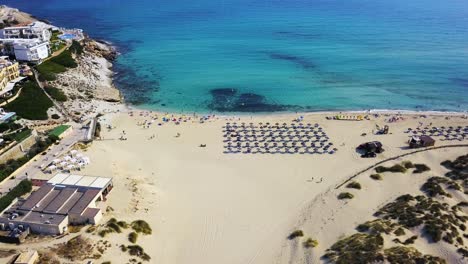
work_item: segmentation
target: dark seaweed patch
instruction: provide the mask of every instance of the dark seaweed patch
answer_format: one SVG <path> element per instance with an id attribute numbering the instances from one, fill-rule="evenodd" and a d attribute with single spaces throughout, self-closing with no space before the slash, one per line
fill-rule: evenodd
<path id="1" fill-rule="evenodd" d="M 231 88 L 219 88 L 210 90 L 211 100 L 207 106 L 212 110 L 220 112 L 268 112 L 283 111 L 287 109 L 287 106 L 283 105 L 273 104 L 267 102 L 264 96 L 252 93 L 247 93 L 237 94 L 237 89 Z"/>
<path id="2" fill-rule="evenodd" d="M 135 70 L 128 67 L 125 67 L 119 64 L 116 64 L 115 69 L 117 73 L 114 77 L 114 80 L 116 85 L 122 93 L 125 101 L 135 105 L 145 104 L 146 103 L 151 102 L 151 95 L 159 90 L 159 80 L 151 80 L 147 78 L 142 77 L 136 74 Z"/>
<path id="3" fill-rule="evenodd" d="M 307 70 L 313 69 L 317 67 L 314 63 L 310 61 L 306 58 L 300 57 L 293 55 L 284 54 L 280 53 L 269 53 L 269 55 L 271 59 L 280 60 L 291 62 Z"/>
<path id="4" fill-rule="evenodd" d="M 266 112 L 283 111 L 285 110 L 285 106 L 274 104 L 270 104 L 266 102 L 265 97 L 257 94 L 251 93 L 244 93 L 239 96 L 235 102 L 235 110 L 239 112 Z"/>
<path id="5" fill-rule="evenodd" d="M 218 89 L 214 89 L 210 90 L 211 95 L 215 97 L 220 98 L 226 99 L 231 98 L 236 95 L 237 91 L 235 88 L 216 88 Z"/>

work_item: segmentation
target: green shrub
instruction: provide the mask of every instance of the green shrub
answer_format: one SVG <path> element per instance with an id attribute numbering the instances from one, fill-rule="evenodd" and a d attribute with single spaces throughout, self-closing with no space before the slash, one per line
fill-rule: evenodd
<path id="1" fill-rule="evenodd" d="M 390 234 L 396 227 L 398 225 L 389 220 L 379 219 L 375 219 L 377 220 L 368 221 L 362 224 L 358 225 L 356 229 L 360 232 L 368 232 L 374 234 L 382 234 L 380 233 Z"/>
<path id="2" fill-rule="evenodd" d="M 128 236 L 128 240 L 132 243 L 136 243 L 138 237 L 138 233 L 134 232 L 131 232 Z"/>
<path id="3" fill-rule="evenodd" d="M 441 165 L 450 170 L 450 171 L 445 174 L 445 176 L 453 180 L 462 180 L 466 181 L 468 178 L 468 173 L 466 173 L 468 170 L 468 154 L 467 154 L 457 158 L 456 160 L 452 161 L 445 161 L 441 163 Z M 465 191 L 465 194 L 468 194 L 468 191 Z"/>
<path id="4" fill-rule="evenodd" d="M 414 169 L 413 173 L 421 173 L 432 170 L 427 165 L 423 164 L 416 164 L 414 165 L 415 167 L 415 171 Z"/>
<path id="5" fill-rule="evenodd" d="M 396 164 L 391 167 L 387 167 L 381 166 L 376 167 L 375 169 L 377 173 L 389 172 L 398 173 L 404 173 L 408 170 L 405 167 L 399 164 Z"/>
<path id="6" fill-rule="evenodd" d="M 72 56 L 72 52 L 69 50 L 64 50 L 63 52 L 56 56 L 44 62 L 36 67 L 39 73 L 39 81 L 52 81 L 56 80 L 56 74 L 66 72 L 67 68 L 76 68 L 78 65 Z M 73 50 L 76 51 L 76 45 Z"/>
<path id="7" fill-rule="evenodd" d="M 133 221 L 131 224 L 132 229 L 138 233 L 142 233 L 148 235 L 152 234 L 152 230 L 148 223 L 146 221 L 142 220 L 135 220 L 137 221 Z"/>
<path id="8" fill-rule="evenodd" d="M 371 174 L 370 177 L 371 178 L 374 180 L 383 180 L 383 178 L 381 174 Z"/>
<path id="9" fill-rule="evenodd" d="M 137 245 L 131 245 L 127 246 L 128 251 L 131 256 L 138 256 L 144 260 L 148 261 L 151 259 L 149 255 L 146 254 L 141 246 Z"/>
<path id="10" fill-rule="evenodd" d="M 400 236 L 405 235 L 405 231 L 404 230 L 402 227 L 400 227 L 394 231 L 394 233 L 396 236 Z"/>
<path id="11" fill-rule="evenodd" d="M 121 233 L 122 232 L 120 227 L 114 222 L 108 222 L 106 226 L 112 231 L 119 233 Z"/>
<path id="12" fill-rule="evenodd" d="M 44 139 L 46 140 L 38 140 L 30 149 L 26 155 L 20 158 L 16 159 L 11 159 L 6 162 L 7 163 L 0 164 L 0 182 L 2 181 L 9 176 L 19 168 L 22 166 L 35 156 L 49 147 L 52 143 L 53 142 L 48 139 Z"/>
<path id="13" fill-rule="evenodd" d="M 441 258 L 429 255 L 424 255 L 416 249 L 412 247 L 397 246 L 387 249 L 385 249 L 384 252 L 386 259 L 389 263 L 421 263 L 442 264 L 446 264 L 445 260 L 441 259 Z"/>
<path id="14" fill-rule="evenodd" d="M 9 121 L 11 122 L 1 123 L 0 124 L 0 133 L 3 133 L 9 131 L 13 131 L 21 128 L 22 127 L 21 125 L 14 122 L 15 121 Z"/>
<path id="15" fill-rule="evenodd" d="M 448 183 L 449 180 L 447 178 L 437 177 L 430 177 L 427 182 L 422 185 L 421 190 L 425 193 L 430 197 L 434 197 L 439 195 L 449 197 L 451 197 L 451 195 L 445 191 L 443 187 L 439 184 L 444 183 Z"/>
<path id="16" fill-rule="evenodd" d="M 305 248 L 316 248 L 314 247 L 318 246 L 318 241 L 311 238 L 308 238 L 303 244 Z"/>
<path id="17" fill-rule="evenodd" d="M 413 236 L 407 239 L 402 243 L 405 245 L 414 244 L 414 241 L 419 237 L 415 236 Z"/>
<path id="18" fill-rule="evenodd" d="M 342 192 L 344 193 L 340 193 L 338 196 L 338 199 L 350 199 L 354 198 L 354 195 L 348 192 Z"/>
<path id="19" fill-rule="evenodd" d="M 45 91 L 55 100 L 60 102 L 64 102 L 68 100 L 68 99 L 64 92 L 60 89 L 54 87 L 48 86 L 46 88 L 45 86 Z"/>
<path id="20" fill-rule="evenodd" d="M 101 237 L 105 237 L 109 232 L 106 228 L 105 230 L 100 230 L 98 233 L 99 236 Z"/>
<path id="21" fill-rule="evenodd" d="M 93 226 L 89 226 L 86 230 L 86 233 L 94 233 L 92 232 L 96 231 L 96 226 L 92 225 Z"/>
<path id="22" fill-rule="evenodd" d="M 58 55 L 50 59 L 50 61 L 63 66 L 67 68 L 75 68 L 78 66 L 74 59 L 73 60 L 72 54 L 70 50 L 66 50 L 64 51 Z"/>
<path id="23" fill-rule="evenodd" d="M 115 223 L 122 228 L 126 229 L 130 226 L 124 221 L 119 221 Z"/>
<path id="24" fill-rule="evenodd" d="M 410 161 L 403 161 L 402 164 L 404 167 L 408 169 L 413 168 L 415 167 L 413 163 Z"/>
<path id="25" fill-rule="evenodd" d="M 457 249 L 457 253 L 458 253 L 464 257 L 464 258 L 468 258 L 468 250 L 464 248 L 459 248 Z"/>
<path id="26" fill-rule="evenodd" d="M 128 250 L 126 246 L 124 245 L 120 245 L 120 248 L 122 252 L 126 252 Z"/>
<path id="27" fill-rule="evenodd" d="M 427 221 L 423 229 L 423 232 L 430 237 L 433 242 L 437 242 L 441 240 L 443 232 L 442 228 L 437 224 L 437 221 Z"/>
<path id="28" fill-rule="evenodd" d="M 71 45 L 69 49 L 70 49 L 71 52 L 77 54 L 77 55 L 81 55 L 83 52 L 83 47 L 78 41 L 74 40 L 73 40 Z"/>
<path id="29" fill-rule="evenodd" d="M 0 211 L 4 210 L 12 203 L 14 199 L 22 196 L 32 191 L 32 182 L 28 180 L 22 180 L 20 183 L 9 192 L 7 194 L 0 198 Z"/>
<path id="30" fill-rule="evenodd" d="M 8 134 L 10 135 L 3 136 L 3 139 L 13 141 L 20 142 L 22 141 L 31 135 L 32 130 L 30 129 L 24 129 L 22 130 L 17 132 L 13 134 Z"/>
<path id="31" fill-rule="evenodd" d="M 44 62 L 36 67 L 39 73 L 39 80 L 42 81 L 52 81 L 56 80 L 56 74 L 65 72 L 67 68 L 50 60 Z"/>
<path id="32" fill-rule="evenodd" d="M 4 106 L 5 109 L 12 112 L 16 112 L 17 115 L 23 118 L 31 120 L 47 120 L 48 118 L 47 110 L 54 105 L 52 102 L 46 95 L 40 87 L 34 82 L 29 81 L 23 84 L 23 88 L 21 94 L 13 101 Z"/>
<path id="33" fill-rule="evenodd" d="M 361 187 L 361 184 L 357 182 L 353 181 L 354 182 L 350 182 L 346 187 L 348 188 L 359 189 L 360 191 Z"/>
<path id="34" fill-rule="evenodd" d="M 423 236 L 429 238 L 430 241 L 437 242 L 442 239 L 446 242 L 451 243 L 460 237 L 459 231 L 456 227 L 464 223 L 468 218 L 468 217 L 457 215 L 457 211 L 452 209 L 447 203 L 442 203 L 426 196 L 420 195 L 414 197 L 410 195 L 402 195 L 393 202 L 387 204 L 373 215 L 385 219 L 390 219 L 396 222 L 403 227 L 409 229 L 423 225 L 422 226 Z M 410 244 L 411 240 L 405 242 Z"/>
<path id="35" fill-rule="evenodd" d="M 288 237 L 289 241 L 290 240 L 294 239 L 298 237 L 303 237 L 304 235 L 303 231 L 301 230 L 296 230 L 292 232 Z"/>
<path id="36" fill-rule="evenodd" d="M 381 235 L 368 234 L 360 233 L 356 233 L 333 244 L 326 252 L 324 258 L 328 259 L 331 263 L 348 264 L 375 263 L 384 261 L 384 257 L 381 251 L 383 248 L 384 241 Z"/>

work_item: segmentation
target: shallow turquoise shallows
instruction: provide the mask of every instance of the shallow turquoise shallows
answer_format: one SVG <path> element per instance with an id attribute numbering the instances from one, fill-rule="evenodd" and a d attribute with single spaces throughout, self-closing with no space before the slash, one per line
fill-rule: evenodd
<path id="1" fill-rule="evenodd" d="M 99 0 L 54 0 L 30 1 L 6 0 L 5 4 L 17 7 L 61 26 L 82 28 L 93 37 L 109 41 L 116 45 L 121 53 L 115 65 L 117 84 L 129 102 L 148 109 L 184 112 L 256 112 L 385 109 L 460 111 L 468 111 L 468 0 L 441 1 L 437 0 L 243 0 Z"/>

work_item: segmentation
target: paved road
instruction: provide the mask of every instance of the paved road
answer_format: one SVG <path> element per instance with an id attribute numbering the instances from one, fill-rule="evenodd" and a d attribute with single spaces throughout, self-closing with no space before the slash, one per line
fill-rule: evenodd
<path id="1" fill-rule="evenodd" d="M 83 140 L 87 132 L 87 129 L 82 129 L 80 124 L 72 124 L 73 128 L 72 132 L 60 141 L 58 145 L 53 144 L 47 151 L 45 155 L 39 155 L 36 157 L 36 161 L 31 161 L 25 166 L 17 170 L 13 175 L 15 175 L 15 179 L 7 179 L 0 183 L 0 196 L 2 196 L 17 185 L 20 182 L 25 179 L 29 179 L 33 178 L 36 174 L 41 172 L 41 167 L 44 167 L 57 157 L 67 152 L 69 148 L 79 141 Z"/>

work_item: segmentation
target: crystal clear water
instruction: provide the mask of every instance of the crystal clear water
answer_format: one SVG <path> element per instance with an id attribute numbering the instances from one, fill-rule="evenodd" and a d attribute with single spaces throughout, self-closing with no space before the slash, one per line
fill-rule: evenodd
<path id="1" fill-rule="evenodd" d="M 150 109 L 159 110 L 211 112 L 253 112 L 386 109 L 468 111 L 468 1 L 464 0 L 392 0 L 200 0 L 196 1 L 180 0 L 80 0 L 6 1 L 5 4 L 16 7 L 61 26 L 82 28 L 93 37 L 112 41 L 122 54 L 115 64 L 116 82 L 128 102 Z"/>

